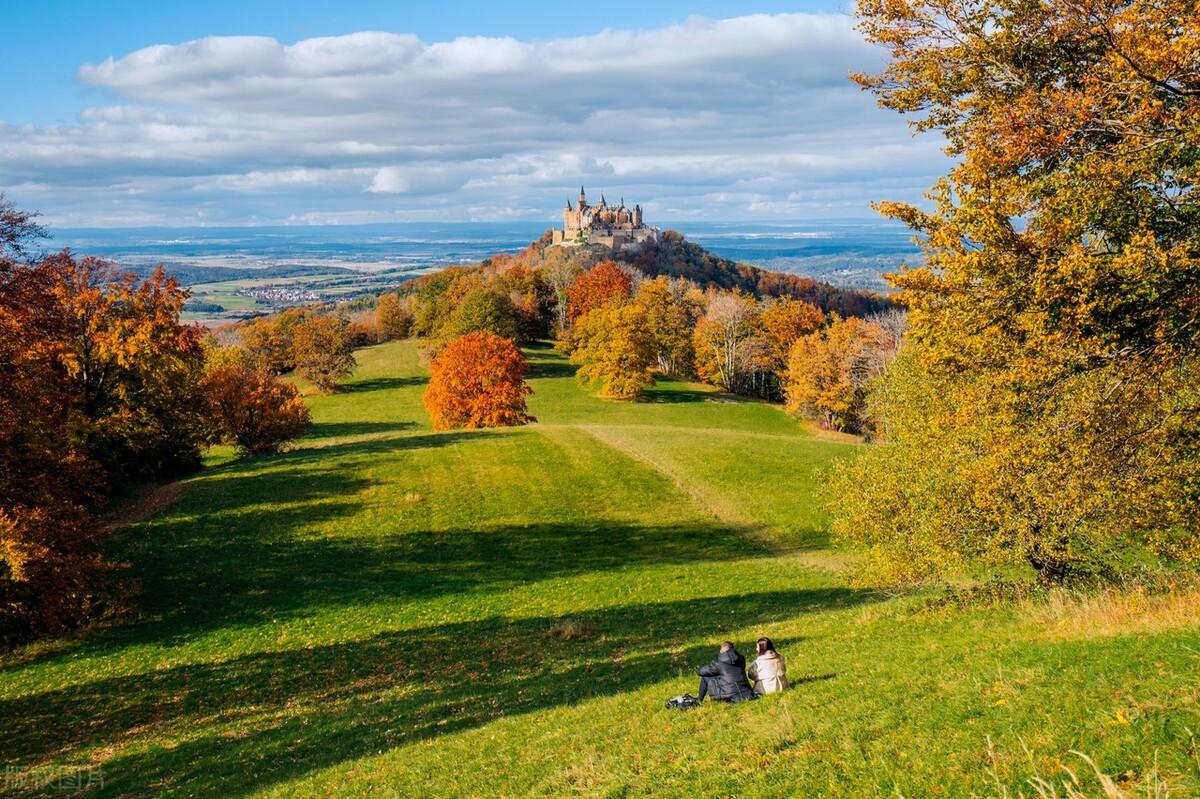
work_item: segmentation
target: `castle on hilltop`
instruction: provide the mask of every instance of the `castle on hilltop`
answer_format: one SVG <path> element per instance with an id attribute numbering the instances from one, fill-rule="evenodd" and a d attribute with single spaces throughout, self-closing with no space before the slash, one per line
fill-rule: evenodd
<path id="1" fill-rule="evenodd" d="M 658 241 L 658 229 L 649 227 L 643 223 L 642 210 L 638 204 L 633 209 L 625 208 L 623 197 L 617 206 L 608 206 L 603 196 L 598 206 L 589 206 L 583 186 L 581 188 L 577 206 L 573 208 L 569 199 L 563 212 L 564 229 L 552 231 L 552 245 L 571 246 L 594 244 L 620 249 L 647 241 Z"/>

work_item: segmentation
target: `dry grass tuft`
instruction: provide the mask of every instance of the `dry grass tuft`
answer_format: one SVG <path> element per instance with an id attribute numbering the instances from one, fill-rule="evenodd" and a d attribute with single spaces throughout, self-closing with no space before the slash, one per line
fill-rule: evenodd
<path id="1" fill-rule="evenodd" d="M 1189 587 L 1162 593 L 1149 592 L 1143 588 L 1121 590 L 1110 589 L 1094 593 L 1081 593 L 1062 590 L 1053 592 L 1044 600 L 1029 600 L 1023 603 L 1026 616 L 1042 625 L 1057 638 L 1084 638 L 1127 634 L 1134 632 L 1156 632 L 1200 625 L 1200 588 Z"/>
<path id="2" fill-rule="evenodd" d="M 420 502 L 423 500 L 423 496 L 417 492 L 409 492 L 404 495 L 404 502 L 407 504 L 415 504 Z"/>
<path id="3" fill-rule="evenodd" d="M 550 628 L 549 633 L 552 638 L 564 641 L 580 640 L 592 637 L 596 630 L 581 620 L 567 617 L 557 620 Z"/>
<path id="4" fill-rule="evenodd" d="M 1014 795 L 1000 779 L 996 753 L 989 736 L 987 741 L 990 764 L 988 772 L 994 783 L 996 799 L 1170 799 L 1170 787 L 1159 771 L 1156 757 L 1154 767 L 1140 779 L 1133 779 L 1132 772 L 1116 779 L 1102 771 L 1090 756 L 1075 750 L 1070 750 L 1069 755 L 1078 760 L 1075 764 L 1059 763 L 1060 774 L 1044 777 L 1034 764 L 1032 753 L 1022 744 L 1032 772 L 1025 782 L 1031 789 L 1031 794 L 1019 789 Z"/>

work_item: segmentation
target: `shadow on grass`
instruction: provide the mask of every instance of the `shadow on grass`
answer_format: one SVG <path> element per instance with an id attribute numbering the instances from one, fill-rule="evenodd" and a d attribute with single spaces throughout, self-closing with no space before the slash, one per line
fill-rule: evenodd
<path id="1" fill-rule="evenodd" d="M 192 664 L 114 678 L 0 702 L 8 757 L 19 763 L 32 763 L 63 749 L 116 745 L 129 735 L 150 735 L 179 742 L 177 746 L 121 749 L 104 763 L 105 782 L 101 795 L 182 792 L 192 795 L 240 795 L 323 768 L 404 744 L 477 727 L 496 719 L 623 693 L 694 672 L 695 667 L 711 658 L 729 627 L 765 624 L 804 613 L 867 602 L 872 595 L 843 588 L 766 592 L 618 606 L 582 617 L 591 632 L 587 638 L 565 641 L 552 636 L 553 616 L 514 620 L 492 618 L 382 634 L 347 643 L 251 654 L 222 662 Z M 711 644 L 684 648 L 682 640 L 711 637 Z"/>
<path id="2" fill-rule="evenodd" d="M 302 442 L 313 439 L 345 437 L 378 433 L 401 432 L 415 427 L 415 423 L 406 421 L 382 422 L 360 421 L 362 422 L 345 422 L 339 423 L 331 422 L 311 424 L 300 441 Z"/>
<path id="3" fill-rule="evenodd" d="M 397 389 L 424 385 L 428 383 L 428 376 L 411 376 L 409 377 L 396 377 L 374 378 L 341 384 L 339 388 L 339 393 L 362 393 Z"/>
<path id="4" fill-rule="evenodd" d="M 577 366 L 570 364 L 567 360 L 530 359 L 527 376 L 532 379 L 537 378 L 551 378 L 574 377 L 577 371 Z"/>
<path id="5" fill-rule="evenodd" d="M 691 389 L 647 389 L 640 401 L 652 403 L 681 404 L 715 401 L 736 402 L 737 400 L 728 395 L 711 392 L 699 391 Z"/>

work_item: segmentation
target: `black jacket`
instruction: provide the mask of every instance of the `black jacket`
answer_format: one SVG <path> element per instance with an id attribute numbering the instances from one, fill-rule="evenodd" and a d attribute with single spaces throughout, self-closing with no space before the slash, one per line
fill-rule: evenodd
<path id="1" fill-rule="evenodd" d="M 735 702 L 754 698 L 752 687 L 747 678 L 745 670 L 745 659 L 735 648 L 717 655 L 715 659 L 698 670 L 698 674 L 708 679 L 708 694 L 712 699 Z"/>

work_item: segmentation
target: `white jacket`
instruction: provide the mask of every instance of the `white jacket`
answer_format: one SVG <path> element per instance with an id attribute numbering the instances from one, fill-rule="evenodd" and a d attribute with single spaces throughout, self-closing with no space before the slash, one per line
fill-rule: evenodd
<path id="1" fill-rule="evenodd" d="M 769 651 L 757 657 L 750 667 L 748 673 L 749 678 L 754 681 L 754 690 L 761 694 L 776 693 L 787 689 L 788 685 L 786 675 L 786 663 L 783 657 L 776 652 Z"/>

